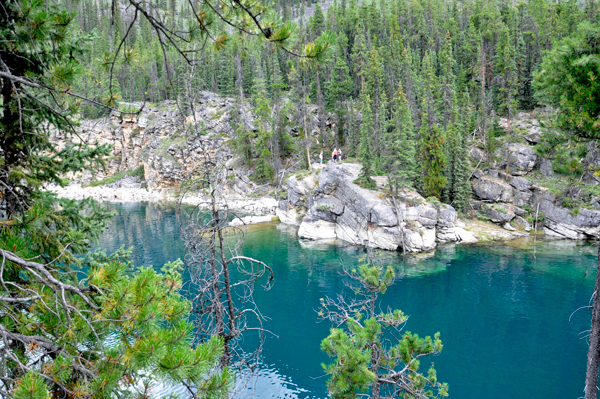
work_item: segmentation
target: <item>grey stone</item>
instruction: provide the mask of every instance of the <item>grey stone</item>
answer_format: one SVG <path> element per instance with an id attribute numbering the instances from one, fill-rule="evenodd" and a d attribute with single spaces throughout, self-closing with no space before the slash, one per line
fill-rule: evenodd
<path id="1" fill-rule="evenodd" d="M 471 183 L 473 192 L 479 199 L 488 200 L 495 202 L 510 202 L 513 198 L 513 188 L 508 184 L 483 175 L 480 179 L 472 179 Z"/>
<path id="2" fill-rule="evenodd" d="M 498 171 L 494 169 L 488 169 L 486 172 L 486 174 L 492 178 L 498 178 Z"/>
<path id="3" fill-rule="evenodd" d="M 354 183 L 362 167 L 357 164 L 341 164 L 329 163 L 319 170 L 318 178 L 319 184 L 304 196 L 291 197 L 290 192 L 300 193 L 299 183 L 290 178 L 288 182 L 288 198 L 292 206 L 294 201 L 306 204 L 308 212 L 301 226 L 301 236 L 310 238 L 319 237 L 331 238 L 331 226 L 334 226 L 335 236 L 339 239 L 358 245 L 394 250 L 403 245 L 405 250 L 409 252 L 429 251 L 436 246 L 436 230 L 445 229 L 440 235 L 441 242 L 457 241 L 458 236 L 452 232 L 457 213 L 450 205 L 437 205 L 437 210 L 416 193 L 407 191 L 397 200 L 395 205 L 382 193 L 362 188 Z M 312 177 L 308 176 L 303 181 Z M 407 199 L 402 199 L 405 194 Z"/>
<path id="4" fill-rule="evenodd" d="M 524 206 L 530 203 L 531 197 L 532 199 L 532 195 L 531 191 L 517 191 L 514 195 L 513 204 L 520 207 Z"/>
<path id="5" fill-rule="evenodd" d="M 139 178 L 140 177 L 126 176 L 121 179 L 113 183 L 107 184 L 107 187 L 112 189 L 119 188 L 141 188 L 141 182 Z"/>
<path id="6" fill-rule="evenodd" d="M 489 217 L 491 221 L 495 223 L 502 224 L 509 222 L 515 217 L 515 214 L 507 207 L 500 205 L 495 205 L 492 207 L 488 207 L 485 211 L 485 215 Z"/>
<path id="7" fill-rule="evenodd" d="M 514 177 L 509 180 L 509 184 L 514 187 L 518 190 L 523 191 L 529 190 L 533 187 L 533 183 L 526 179 L 521 177 Z"/>
<path id="8" fill-rule="evenodd" d="M 532 201 L 532 209 L 537 210 L 539 204 L 539 213 L 544 215 L 544 226 L 556 233 L 565 237 L 574 239 L 593 238 L 600 238 L 600 211 L 582 208 L 576 213 L 569 209 L 555 204 L 555 197 L 546 190 L 540 189 L 535 189 Z"/>
<path id="9" fill-rule="evenodd" d="M 528 212 L 524 209 L 520 208 L 516 206 L 514 207 L 512 207 L 512 209 L 515 214 L 516 215 L 520 216 L 524 216 L 527 215 Z"/>
<path id="10" fill-rule="evenodd" d="M 543 176 L 550 177 L 554 175 L 554 171 L 551 160 L 544 158 L 539 158 L 537 168 Z"/>
<path id="11" fill-rule="evenodd" d="M 469 156 L 476 162 L 484 162 L 485 160 L 485 155 L 484 151 L 480 150 L 481 149 L 474 147 L 476 148 L 472 148 L 469 152 Z"/>
<path id="12" fill-rule="evenodd" d="M 287 186 L 288 198 L 291 204 L 295 206 L 302 205 L 303 202 L 307 194 L 314 189 L 317 185 L 314 176 L 310 175 L 299 180 L 296 176 L 293 176 L 288 179 Z"/>
<path id="13" fill-rule="evenodd" d="M 508 161 L 508 168 L 513 175 L 522 175 L 526 174 L 532 170 L 536 164 L 537 158 L 536 152 L 528 146 L 514 143 L 506 143 L 494 154 L 499 161 L 495 164 L 496 168 L 501 169 L 506 168 Z"/>
<path id="14" fill-rule="evenodd" d="M 474 210 L 478 211 L 482 209 L 485 205 L 485 203 L 481 201 L 475 200 L 470 200 L 470 207 Z"/>
<path id="15" fill-rule="evenodd" d="M 529 133 L 524 136 L 525 140 L 529 143 L 534 145 L 539 143 L 541 140 L 541 132 L 538 127 L 537 129 L 532 129 Z"/>
<path id="16" fill-rule="evenodd" d="M 437 225 L 437 221 L 436 220 L 420 217 L 418 220 L 422 225 L 428 227 L 432 227 Z"/>
<path id="17" fill-rule="evenodd" d="M 335 223 L 330 222 L 314 218 L 306 217 L 302 222 L 298 231 L 298 236 L 301 238 L 305 238 L 313 240 L 331 240 L 336 238 L 335 227 Z"/>
<path id="18" fill-rule="evenodd" d="M 510 225 L 511 224 L 507 222 L 502 225 L 503 228 L 510 231 L 516 231 L 516 229 Z"/>
<path id="19" fill-rule="evenodd" d="M 479 179 L 480 178 L 483 176 L 483 172 L 481 170 L 477 169 L 472 173 L 472 177 L 475 178 Z"/>
<path id="20" fill-rule="evenodd" d="M 458 213 L 452 206 L 448 205 L 444 205 L 443 207 L 438 210 L 438 227 L 450 228 L 454 227 L 454 224 L 458 217 Z"/>
<path id="21" fill-rule="evenodd" d="M 533 228 L 532 224 L 522 217 L 520 216 L 516 216 L 513 222 L 517 227 L 517 229 L 526 231 L 527 232 L 531 231 Z"/>

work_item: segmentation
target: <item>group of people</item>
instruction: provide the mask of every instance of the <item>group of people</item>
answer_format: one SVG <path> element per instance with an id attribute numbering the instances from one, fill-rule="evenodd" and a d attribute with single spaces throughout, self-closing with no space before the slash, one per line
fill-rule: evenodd
<path id="1" fill-rule="evenodd" d="M 342 160 L 342 152 L 341 148 L 338 149 L 334 148 L 332 153 L 331 158 L 335 163 L 343 161 Z M 319 155 L 320 163 L 323 164 L 323 151 L 322 149 Z"/>

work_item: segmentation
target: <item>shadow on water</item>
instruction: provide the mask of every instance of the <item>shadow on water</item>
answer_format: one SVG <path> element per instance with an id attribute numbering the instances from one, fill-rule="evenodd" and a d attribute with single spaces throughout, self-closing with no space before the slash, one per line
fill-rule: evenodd
<path id="1" fill-rule="evenodd" d="M 560 398 L 581 396 L 584 386 L 587 345 L 583 332 L 589 328 L 590 313 L 586 310 L 572 312 L 588 303 L 593 287 L 597 244 L 561 241 L 536 241 L 521 240 L 505 243 L 441 246 L 433 253 L 404 257 L 396 252 L 378 252 L 378 259 L 384 264 L 392 264 L 401 278 L 382 298 L 382 307 L 400 308 L 410 317 L 405 329 L 425 336 L 440 331 L 445 350 L 434 359 L 439 379 L 450 384 L 450 397 L 464 399 L 487 398 Z M 352 267 L 364 253 L 363 249 L 336 242 L 325 244 L 298 240 L 295 228 L 278 224 L 266 224 L 248 227 L 243 253 L 272 265 L 275 273 L 275 285 L 268 293 L 256 288 L 255 299 L 266 318 L 265 325 L 274 335 L 266 338 L 262 366 L 255 384 L 246 390 L 247 394 L 262 398 L 326 398 L 326 381 L 320 363 L 330 361 L 319 349 L 320 341 L 328 335 L 330 324 L 318 321 L 316 313 L 320 298 L 345 291 L 344 280 L 340 273 L 343 266 Z M 132 259 L 136 265 L 160 266 L 167 261 L 183 257 L 184 246 L 180 240 L 177 216 L 173 207 L 154 204 L 136 204 L 115 207 L 117 214 L 101 239 L 100 246 L 113 251 L 122 245 L 133 247 Z"/>

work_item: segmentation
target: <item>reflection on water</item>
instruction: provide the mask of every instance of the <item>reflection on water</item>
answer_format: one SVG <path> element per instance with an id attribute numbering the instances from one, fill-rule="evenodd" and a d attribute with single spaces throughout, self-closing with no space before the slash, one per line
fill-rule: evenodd
<path id="1" fill-rule="evenodd" d="M 382 263 L 392 265 L 402 278 L 382 297 L 382 307 L 400 308 L 410 316 L 406 329 L 421 335 L 431 335 L 440 330 L 444 351 L 434 359 L 439 379 L 449 383 L 451 397 L 460 399 L 551 398 L 580 397 L 584 386 L 587 346 L 581 332 L 589 329 L 589 311 L 572 312 L 588 303 L 593 288 L 597 246 L 588 243 L 565 241 L 547 242 L 520 240 L 507 243 L 442 246 L 433 253 L 405 258 L 398 252 L 378 252 L 377 257 Z M 338 242 L 327 244 L 298 240 L 295 229 L 276 223 L 248 228 L 243 252 L 272 266 L 275 273 L 275 285 L 269 292 L 256 289 L 255 298 L 262 312 L 268 318 L 264 325 L 275 335 L 267 337 L 263 353 L 264 364 L 255 382 L 245 389 L 242 396 L 253 395 L 260 398 L 326 398 L 326 380 L 320 364 L 330 360 L 319 349 L 320 341 L 328 335 L 330 325 L 318 321 L 316 313 L 320 298 L 346 290 L 340 271 L 343 266 L 353 267 L 365 250 Z M 103 236 L 100 245 L 111 251 L 122 245 L 133 247 L 134 264 L 160 266 L 167 261 L 184 256 L 176 214 L 171 207 L 152 204 L 116 206 L 117 215 Z"/>

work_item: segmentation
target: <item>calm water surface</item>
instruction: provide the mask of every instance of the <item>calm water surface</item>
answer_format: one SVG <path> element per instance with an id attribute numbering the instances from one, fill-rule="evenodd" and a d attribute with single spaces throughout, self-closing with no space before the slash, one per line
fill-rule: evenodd
<path id="1" fill-rule="evenodd" d="M 440 330 L 444 348 L 441 354 L 433 358 L 440 380 L 449 383 L 451 398 L 465 399 L 496 398 L 577 398 L 583 396 L 587 348 L 583 331 L 589 329 L 590 312 L 586 310 L 574 311 L 588 302 L 593 289 L 597 247 L 593 244 L 557 241 L 552 243 L 528 242 L 501 244 L 442 246 L 433 254 L 404 259 L 399 254 L 387 252 L 380 254 L 385 263 L 393 265 L 402 277 L 382 298 L 382 306 L 400 308 L 410 317 L 405 329 L 425 336 Z M 257 289 L 255 298 L 263 314 L 269 318 L 263 324 L 278 337 L 267 337 L 263 354 L 264 366 L 254 387 L 247 391 L 259 398 L 326 398 L 326 378 L 319 364 L 330 361 L 319 349 L 320 341 L 329 334 L 329 324 L 318 321 L 315 309 L 319 306 L 319 297 L 332 296 L 345 289 L 340 272 L 342 265 L 353 266 L 364 253 L 361 249 L 345 245 L 323 245 L 298 240 L 295 229 L 277 224 L 250 227 L 243 249 L 244 254 L 262 260 L 274 268 L 276 285 L 268 292 Z M 101 239 L 100 246 L 110 251 L 123 246 L 132 247 L 134 264 L 161 266 L 164 262 L 183 257 L 184 249 L 179 237 L 179 224 L 173 207 L 154 204 L 115 205 L 117 214 Z"/>

